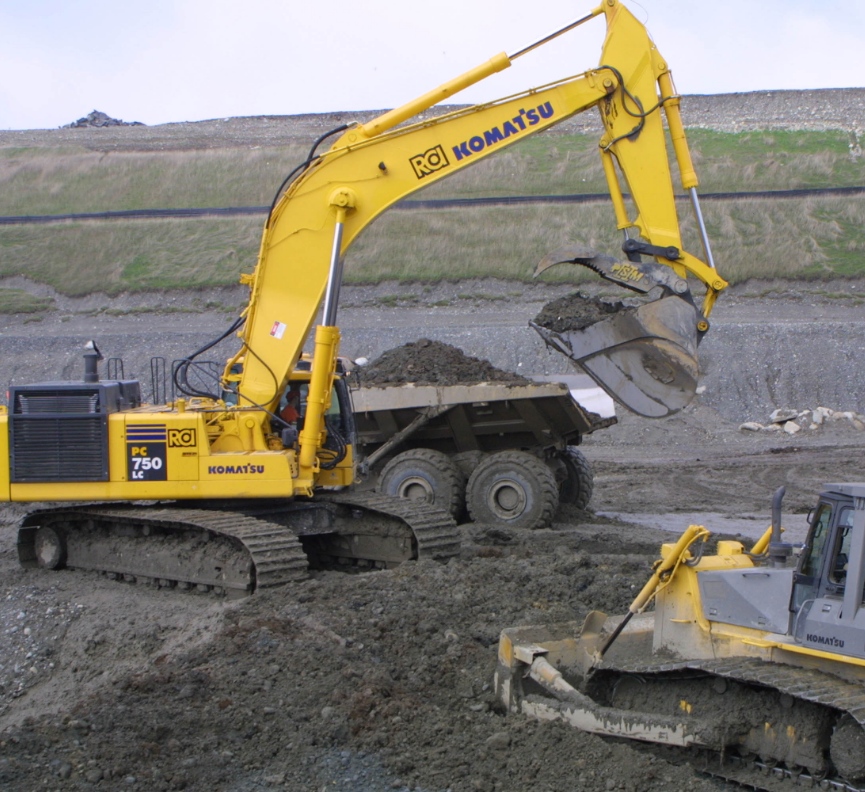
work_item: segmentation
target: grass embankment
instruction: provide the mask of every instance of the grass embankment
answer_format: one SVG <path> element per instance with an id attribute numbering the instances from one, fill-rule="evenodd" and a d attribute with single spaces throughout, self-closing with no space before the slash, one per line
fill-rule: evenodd
<path id="1" fill-rule="evenodd" d="M 0 215 L 80 213 L 132 209 L 267 205 L 287 172 L 305 155 L 306 145 L 278 148 L 99 153 L 80 150 L 0 149 Z M 93 221 L 0 227 L 0 277 L 22 275 L 69 295 L 227 285 L 254 268 L 263 217 Z M 609 202 L 575 205 L 538 205 L 387 212 L 355 242 L 347 257 L 346 279 L 356 282 L 477 277 L 528 279 L 535 262 L 547 251 L 576 241 L 611 253 L 622 243 Z M 865 196 L 705 201 L 703 207 L 720 272 L 726 279 L 853 277 L 865 275 Z M 722 133 L 692 129 L 689 138 L 703 193 L 865 185 L 865 160 L 851 155 L 850 138 L 843 132 Z M 538 136 L 422 192 L 424 198 L 590 193 L 606 193 L 594 136 Z M 686 248 L 702 256 L 688 204 L 679 204 Z M 560 267 L 546 277 L 572 280 L 592 276 L 581 270 Z M 0 312 L 26 308 L 13 293 L 0 299 Z"/>

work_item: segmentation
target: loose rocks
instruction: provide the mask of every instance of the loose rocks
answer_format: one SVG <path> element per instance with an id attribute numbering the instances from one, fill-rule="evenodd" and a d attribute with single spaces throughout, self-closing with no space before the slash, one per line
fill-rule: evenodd
<path id="1" fill-rule="evenodd" d="M 802 411 L 784 408 L 774 410 L 769 417 L 769 423 L 764 425 L 753 421 L 742 423 L 739 427 L 740 431 L 755 432 L 773 432 L 782 431 L 789 435 L 795 435 L 804 429 L 817 430 L 834 423 L 842 426 L 846 426 L 857 431 L 865 431 L 865 416 L 851 411 L 837 411 L 823 406 Z"/>

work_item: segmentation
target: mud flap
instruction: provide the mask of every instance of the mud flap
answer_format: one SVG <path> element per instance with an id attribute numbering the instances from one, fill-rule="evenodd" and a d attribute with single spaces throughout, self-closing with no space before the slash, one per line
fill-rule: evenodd
<path id="1" fill-rule="evenodd" d="M 661 418 L 676 413 L 689 404 L 696 392 L 699 370 L 697 355 L 697 310 L 690 302 L 678 296 L 671 295 L 637 307 L 627 307 L 605 319 L 582 329 L 557 332 L 534 323 L 530 323 L 548 345 L 570 358 L 586 371 L 599 386 L 624 407 L 644 417 Z"/>

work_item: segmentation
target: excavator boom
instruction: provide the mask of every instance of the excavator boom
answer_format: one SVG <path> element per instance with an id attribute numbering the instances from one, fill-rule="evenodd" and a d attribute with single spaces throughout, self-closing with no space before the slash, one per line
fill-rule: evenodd
<path id="1" fill-rule="evenodd" d="M 351 125 L 329 149 L 311 160 L 275 203 L 263 235 L 258 266 L 250 279 L 252 292 L 242 333 L 243 347 L 226 367 L 226 385 L 234 380 L 240 404 L 273 407 L 295 365 L 323 300 L 325 324 L 335 324 L 342 258 L 356 236 L 391 205 L 414 192 L 591 107 L 598 107 L 606 129 L 599 145 L 619 228 L 633 232 L 639 249 L 649 252 L 674 278 L 676 289 L 660 284 L 670 298 L 644 314 L 637 310 L 637 322 L 596 331 L 590 339 L 573 333 L 558 348 L 581 365 L 615 397 L 642 414 L 659 415 L 681 408 L 696 388 L 698 327 L 704 321 L 716 293 L 726 285 L 707 264 L 683 250 L 662 118 L 665 109 L 671 130 L 682 130 L 668 69 L 643 26 L 618 0 L 608 0 L 581 22 L 604 14 L 608 28 L 598 69 L 495 101 L 402 126 L 398 125 L 470 84 L 508 67 L 513 59 L 503 53 L 462 76 L 368 123 Z M 672 140 L 682 174 L 696 185 L 683 132 Z M 702 313 L 693 306 L 686 280 L 691 273 L 707 284 L 707 297 Z M 652 283 L 652 269 L 643 270 L 638 251 L 622 264 L 633 280 Z M 637 210 L 633 218 L 628 217 L 619 172 Z M 649 406 L 621 394 L 646 392 Z M 242 374 L 233 373 L 240 362 Z"/>

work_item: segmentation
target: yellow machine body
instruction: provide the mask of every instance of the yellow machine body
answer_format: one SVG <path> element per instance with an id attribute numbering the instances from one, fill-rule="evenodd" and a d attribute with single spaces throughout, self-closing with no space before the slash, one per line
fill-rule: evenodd
<path id="1" fill-rule="evenodd" d="M 778 777 L 832 784 L 835 788 L 860 789 L 865 781 L 865 608 L 862 591 L 865 577 L 865 484 L 827 484 L 813 513 L 808 539 L 792 558 L 793 546 L 780 541 L 780 529 L 772 529 L 749 551 L 739 541 L 719 540 L 714 556 L 694 550 L 710 536 L 704 528 L 692 525 L 676 544 L 664 544 L 652 577 L 624 616 L 609 618 L 595 611 L 582 622 L 507 628 L 500 637 L 495 692 L 509 710 L 544 720 L 560 720 L 594 733 L 682 747 L 695 746 L 746 759 L 724 767 L 723 757 L 715 765 L 719 776 L 746 783 L 753 764 L 777 769 Z M 654 613 L 644 610 L 654 600 Z"/>

